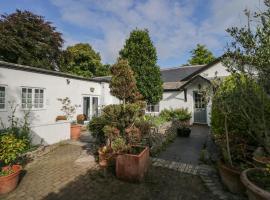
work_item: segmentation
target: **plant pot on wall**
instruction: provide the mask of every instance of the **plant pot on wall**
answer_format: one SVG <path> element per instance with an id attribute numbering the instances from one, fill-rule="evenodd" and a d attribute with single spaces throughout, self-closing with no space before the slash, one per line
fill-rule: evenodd
<path id="1" fill-rule="evenodd" d="M 10 174 L 2 176 L 0 176 L 0 194 L 5 194 L 9 192 L 10 192 L 16 188 L 19 180 L 19 176 L 22 168 L 20 165 L 13 165 L 11 168 L 12 172 Z M 6 167 L 2 168 L 3 171 L 7 171 L 8 169 L 8 167 Z"/>
<path id="2" fill-rule="evenodd" d="M 134 182 L 138 182 L 142 180 L 148 169 L 149 165 L 149 148 L 147 147 L 143 147 L 136 146 L 132 147 L 135 148 L 140 149 L 139 153 L 118 155 L 116 159 L 116 177 L 122 180 Z"/>
<path id="3" fill-rule="evenodd" d="M 244 170 L 241 174 L 241 180 L 245 187 L 246 187 L 247 193 L 249 200 L 269 200 L 270 198 L 270 192 L 265 190 L 262 188 L 258 186 L 253 182 L 250 180 L 249 175 L 249 174 L 259 172 L 263 172 L 264 170 L 265 169 L 257 168 L 249 168 L 251 169 Z"/>
<path id="4" fill-rule="evenodd" d="M 225 164 L 221 161 L 219 161 L 218 164 L 218 168 L 221 179 L 223 183 L 228 189 L 230 192 L 238 194 L 244 194 L 245 188 L 241 181 L 240 182 L 240 177 L 241 171 L 237 169 L 231 167 Z"/>
<path id="5" fill-rule="evenodd" d="M 180 127 L 182 128 L 178 128 L 177 131 L 177 135 L 181 137 L 189 137 L 191 132 L 191 129 L 187 127 Z"/>
<path id="6" fill-rule="evenodd" d="M 81 132 L 81 125 L 79 124 L 71 124 L 71 133 L 70 131 L 71 136 L 70 136 L 72 140 L 78 140 L 80 138 Z"/>

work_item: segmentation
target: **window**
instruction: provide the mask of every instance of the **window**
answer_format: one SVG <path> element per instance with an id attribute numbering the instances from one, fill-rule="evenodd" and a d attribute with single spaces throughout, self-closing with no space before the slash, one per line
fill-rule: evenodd
<path id="1" fill-rule="evenodd" d="M 0 86 L 0 110 L 4 110 L 5 108 L 6 98 L 5 100 L 6 96 L 6 87 L 2 86 Z"/>
<path id="2" fill-rule="evenodd" d="M 34 108 L 35 109 L 39 109 L 44 107 L 44 89 L 36 88 L 29 88 L 23 87 L 22 90 L 22 104 L 21 104 L 23 109 L 30 109 Z"/>
<path id="3" fill-rule="evenodd" d="M 159 112 L 159 104 L 154 104 L 156 105 L 151 104 L 147 104 L 146 112 L 150 112 L 148 113 L 155 112 Z"/>

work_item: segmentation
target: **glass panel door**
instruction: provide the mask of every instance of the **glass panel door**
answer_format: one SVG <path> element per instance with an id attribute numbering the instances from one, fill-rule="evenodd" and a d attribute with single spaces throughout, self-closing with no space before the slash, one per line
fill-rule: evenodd
<path id="1" fill-rule="evenodd" d="M 92 97 L 92 117 L 98 116 L 99 112 L 98 107 L 99 106 L 98 101 L 98 97 Z"/>
<path id="2" fill-rule="evenodd" d="M 86 120 L 90 120 L 90 97 L 83 97 L 83 113 L 86 117 Z"/>

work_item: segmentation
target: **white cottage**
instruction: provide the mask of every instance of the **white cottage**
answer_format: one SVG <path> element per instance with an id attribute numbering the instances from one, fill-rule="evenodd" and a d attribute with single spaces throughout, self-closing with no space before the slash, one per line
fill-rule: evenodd
<path id="1" fill-rule="evenodd" d="M 55 117 L 62 114 L 61 110 L 62 104 L 56 99 L 61 98 L 69 97 L 73 105 L 76 105 L 76 113 L 74 117 L 79 114 L 85 114 L 88 121 L 97 114 L 102 107 L 111 104 L 118 104 L 119 100 L 110 94 L 109 83 L 111 77 L 98 77 L 90 79 L 60 72 L 36 68 L 0 61 L 0 119 L 4 125 L 8 126 L 8 116 L 12 113 L 8 102 L 13 102 L 18 105 L 17 109 L 16 116 L 22 117 L 24 112 L 30 109 L 31 113 L 31 129 L 33 133 L 33 142 L 38 143 L 42 142 L 46 144 L 51 144 L 65 139 L 69 139 L 70 135 L 70 124 L 67 122 L 56 122 Z M 185 66 L 174 68 L 161 69 L 162 78 L 164 82 L 163 87 L 164 91 L 162 100 L 156 105 L 148 105 L 145 112 L 156 115 L 164 109 L 187 108 L 192 114 L 191 123 L 210 124 L 211 102 L 206 105 L 201 94 L 198 91 L 203 87 L 209 84 L 214 77 L 225 77 L 230 74 L 222 63 L 218 59 L 207 65 Z"/>
<path id="2" fill-rule="evenodd" d="M 68 97 L 71 100 L 72 104 L 76 106 L 76 113 L 74 116 L 74 120 L 77 114 L 85 114 L 89 120 L 98 113 L 100 108 L 107 105 L 120 102 L 110 94 L 109 86 L 109 82 L 106 77 L 94 79 L 89 79 L 64 73 L 15 64 L 0 61 L 0 116 L 2 123 L 6 126 L 8 126 L 8 117 L 11 113 L 10 102 L 14 105 L 17 105 L 16 117 L 22 117 L 24 112 L 30 109 L 31 130 L 33 131 L 33 142 L 38 143 L 42 142 L 46 144 L 51 144 L 65 139 L 69 139 L 70 130 L 68 122 L 56 122 L 55 120 L 57 115 L 64 115 L 61 111 L 62 104 L 56 99 Z"/>
<path id="3" fill-rule="evenodd" d="M 216 60 L 207 65 L 184 66 L 180 67 L 163 69 L 161 71 L 163 82 L 164 82 L 163 87 L 164 91 L 162 100 L 156 105 L 148 105 L 147 112 L 156 115 L 164 109 L 187 108 L 192 114 L 191 123 L 195 123 L 206 124 L 210 125 L 211 103 L 210 101 L 207 106 L 203 100 L 203 96 L 199 92 L 200 89 L 210 84 L 211 80 L 216 77 L 225 77 L 230 75 L 226 68 L 220 61 L 220 59 L 216 59 Z"/>

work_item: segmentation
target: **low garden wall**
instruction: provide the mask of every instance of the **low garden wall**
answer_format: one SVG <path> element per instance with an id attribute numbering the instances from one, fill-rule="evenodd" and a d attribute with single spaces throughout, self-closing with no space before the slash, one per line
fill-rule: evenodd
<path id="1" fill-rule="evenodd" d="M 31 132 L 31 140 L 33 145 L 49 145 L 60 142 L 61 141 L 70 139 L 70 122 L 66 121 L 59 121 L 61 122 L 57 122 L 50 124 L 38 125 L 34 125 L 30 126 Z"/>
<path id="2" fill-rule="evenodd" d="M 177 135 L 177 129 L 179 126 L 179 124 L 175 122 L 167 122 L 163 124 L 158 128 L 152 128 L 149 135 L 147 139 L 150 147 L 150 152 L 153 157 L 161 151 L 165 149 L 168 144 L 174 140 Z"/>

